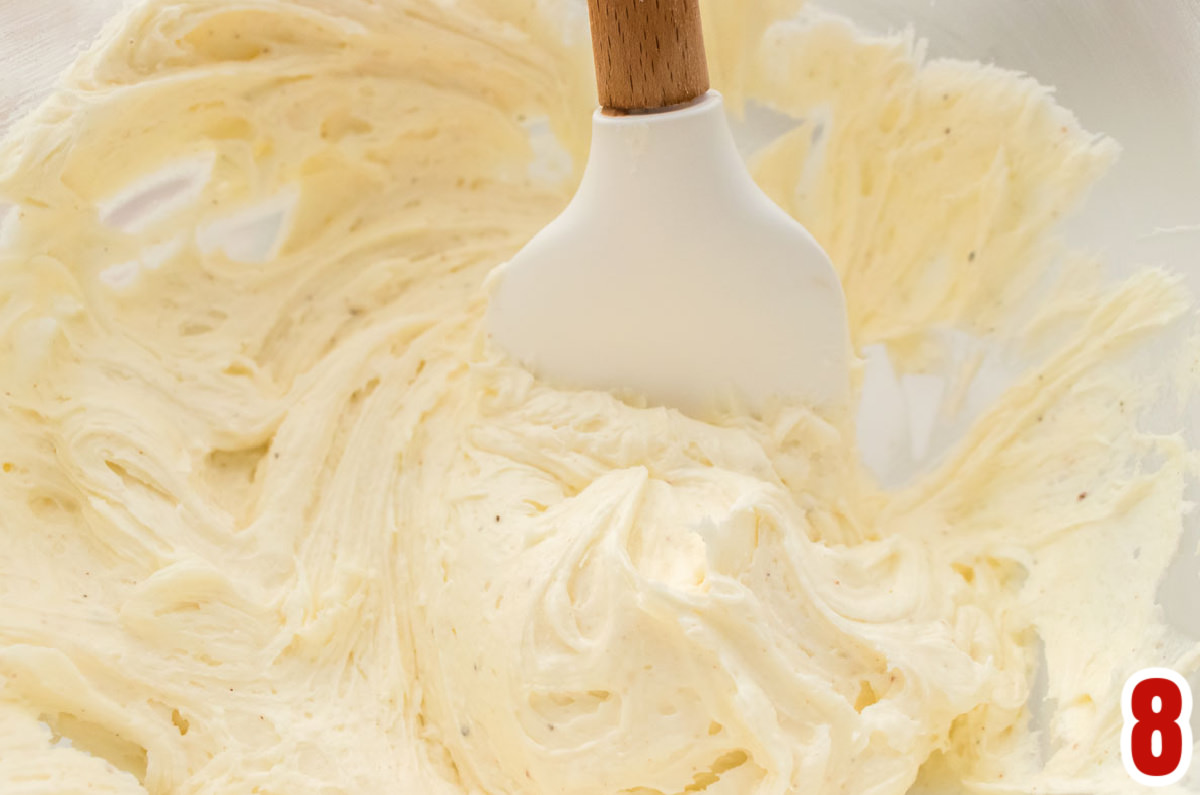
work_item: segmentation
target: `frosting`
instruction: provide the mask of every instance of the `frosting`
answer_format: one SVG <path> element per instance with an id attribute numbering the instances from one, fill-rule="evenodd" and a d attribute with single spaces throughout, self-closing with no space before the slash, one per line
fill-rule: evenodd
<path id="1" fill-rule="evenodd" d="M 0 192 L 10 203 L 0 255 L 0 783 L 20 791 L 543 793 L 904 793 L 914 786 L 991 793 L 1127 791 L 1119 759 L 1120 687 L 1128 673 L 1155 663 L 1193 671 L 1198 647 L 1166 625 L 1155 592 L 1178 547 L 1195 455 L 1181 435 L 1153 432 L 1147 412 L 1194 382 L 1185 293 L 1172 276 L 1151 269 L 1114 283 L 1052 233 L 1116 153 L 1114 142 L 1088 134 L 1033 80 L 979 64 L 927 59 L 910 35 L 873 38 L 793 3 L 705 5 L 714 82 L 736 111 L 769 108 L 787 129 L 753 155 L 759 184 L 812 231 L 840 269 L 858 350 L 882 345 L 900 372 L 946 376 L 935 455 L 901 484 L 883 484 L 861 461 L 854 418 L 777 405 L 763 417 L 697 417 L 541 383 L 492 349 L 481 330 L 487 277 L 568 201 L 582 164 L 594 95 L 585 19 L 575 6 L 527 2 L 152 0 L 133 7 L 75 64 L 53 96 L 0 143 Z M 1149 369 L 1148 350 L 1179 367 Z"/>

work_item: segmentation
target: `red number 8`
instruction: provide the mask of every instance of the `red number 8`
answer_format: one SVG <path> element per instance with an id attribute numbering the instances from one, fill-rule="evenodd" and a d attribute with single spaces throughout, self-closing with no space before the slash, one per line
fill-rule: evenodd
<path id="1" fill-rule="evenodd" d="M 1164 669 L 1146 669 L 1132 676 L 1124 687 L 1122 706 L 1125 722 L 1122 734 L 1122 756 L 1127 773 L 1139 783 L 1151 786 L 1165 786 L 1175 783 L 1185 775 L 1191 760 L 1192 740 L 1189 721 L 1192 704 L 1191 693 L 1186 681 L 1175 672 Z"/>

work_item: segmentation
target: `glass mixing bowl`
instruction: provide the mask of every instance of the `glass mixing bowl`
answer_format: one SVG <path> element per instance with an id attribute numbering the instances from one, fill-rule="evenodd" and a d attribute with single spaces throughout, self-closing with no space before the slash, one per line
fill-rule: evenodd
<path id="1" fill-rule="evenodd" d="M 1200 3 L 1196 0 L 890 0 L 826 0 L 818 5 L 851 18 L 867 31 L 886 32 L 910 27 L 929 43 L 928 55 L 988 62 L 1027 73 L 1056 89 L 1058 101 L 1075 112 L 1086 129 L 1111 136 L 1124 147 L 1118 162 L 1061 231 L 1070 243 L 1098 253 L 1117 275 L 1137 265 L 1159 265 L 1180 273 L 1200 296 Z M 0 132 L 51 89 L 56 77 L 122 4 L 122 0 L 0 0 Z M 1160 600 L 1171 623 L 1200 639 L 1200 521 L 1193 521 L 1173 567 L 1160 591 Z M 1194 446 L 1200 446 L 1200 405 L 1160 418 L 1169 429 L 1184 426 Z M 743 140 L 762 140 L 771 130 L 755 132 L 754 125 L 770 126 L 770 115 L 751 113 L 740 129 Z M 868 463 L 878 469 L 895 468 L 877 440 L 864 438 Z M 899 390 L 894 383 L 882 392 L 884 400 L 920 401 L 913 390 Z M 911 470 L 925 463 L 915 453 L 902 463 Z M 914 427 L 891 427 L 887 433 L 914 436 Z M 909 405 L 907 417 L 922 413 L 919 406 Z M 1200 737 L 1200 712 L 1193 716 Z M 1200 679 L 1192 685 L 1200 693 Z"/>

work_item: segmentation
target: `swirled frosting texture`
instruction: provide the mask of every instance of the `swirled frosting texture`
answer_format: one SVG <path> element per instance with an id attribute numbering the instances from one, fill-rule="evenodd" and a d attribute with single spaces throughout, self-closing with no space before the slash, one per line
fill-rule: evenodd
<path id="1" fill-rule="evenodd" d="M 1142 430 L 1144 409 L 1162 397 L 1164 377 L 1144 378 L 1136 352 L 1178 350 L 1180 387 L 1193 378 L 1179 326 L 1189 301 L 1171 277 L 1151 270 L 1114 285 L 1049 237 L 1116 152 L 1112 142 L 1090 136 L 1033 81 L 983 65 L 925 59 L 910 37 L 871 38 L 792 3 L 705 5 L 716 82 L 733 105 L 767 105 L 789 124 L 754 159 L 761 184 L 818 237 L 842 272 L 857 346 L 884 345 L 899 369 L 940 368 L 952 376 L 943 412 L 958 439 L 903 487 L 883 488 L 861 464 L 852 421 L 779 405 L 762 417 L 697 417 L 543 385 L 490 349 L 480 330 L 488 275 L 566 203 L 582 159 L 593 95 L 584 21 L 571 4 L 404 0 L 151 0 L 128 11 L 0 147 L 0 192 L 10 203 L 0 255 L 0 783 L 7 792 L 216 793 L 904 793 L 914 786 L 988 792 L 1125 792 L 1117 751 L 1120 682 L 1151 663 L 1194 668 L 1196 648 L 1165 626 L 1154 593 L 1178 543 L 1192 453 L 1181 437 Z M 973 375 L 986 355 L 956 357 L 947 329 L 981 350 L 1004 349 L 1011 384 L 981 396 Z"/>

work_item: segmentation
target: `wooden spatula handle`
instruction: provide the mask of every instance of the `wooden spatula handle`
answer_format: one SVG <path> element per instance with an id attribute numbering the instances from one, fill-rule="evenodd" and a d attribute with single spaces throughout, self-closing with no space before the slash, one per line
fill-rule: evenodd
<path id="1" fill-rule="evenodd" d="M 605 109 L 623 112 L 655 110 L 691 101 L 709 90 L 709 81 L 698 0 L 588 0 L 600 102 Z"/>

